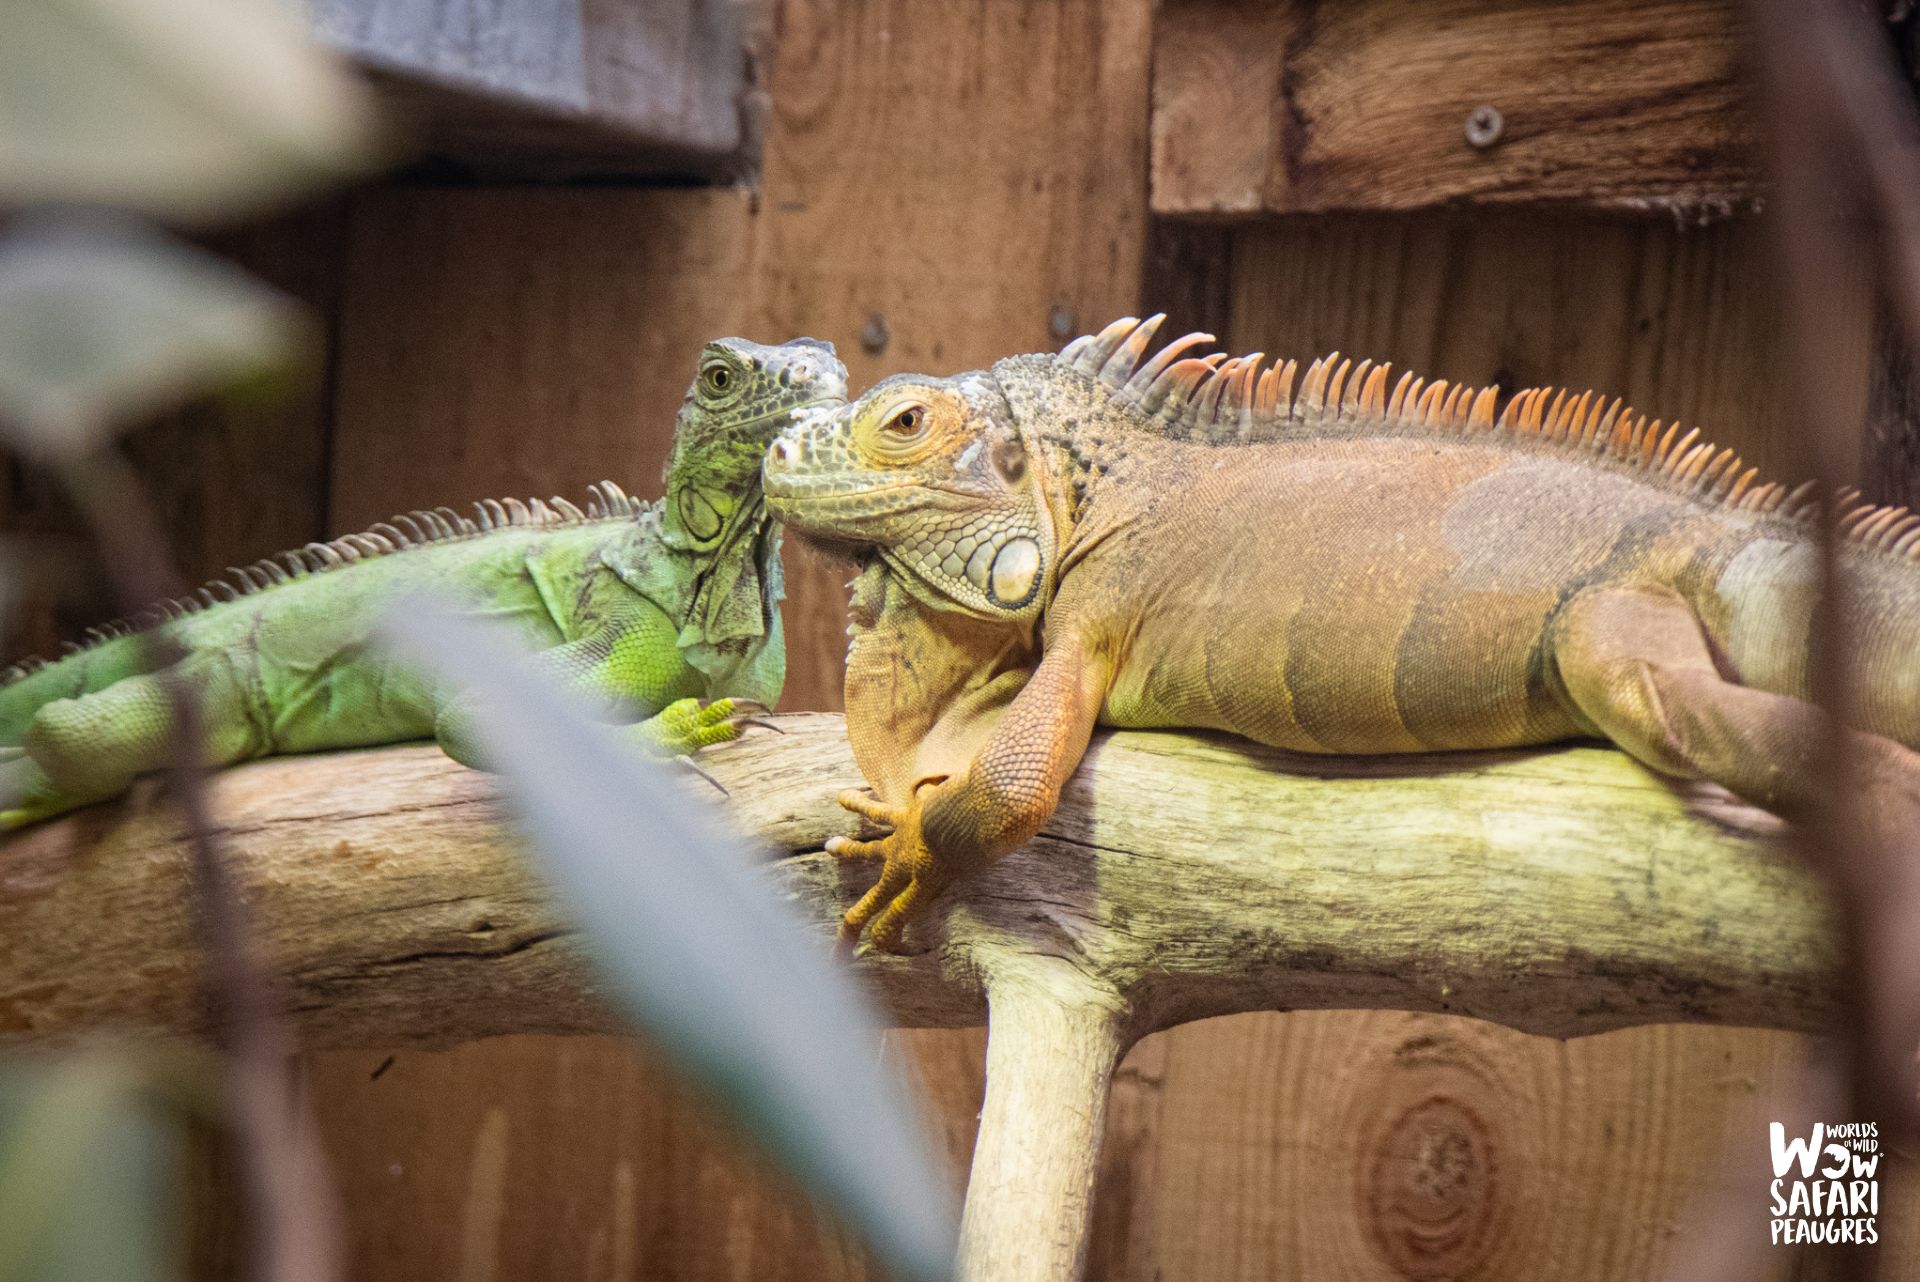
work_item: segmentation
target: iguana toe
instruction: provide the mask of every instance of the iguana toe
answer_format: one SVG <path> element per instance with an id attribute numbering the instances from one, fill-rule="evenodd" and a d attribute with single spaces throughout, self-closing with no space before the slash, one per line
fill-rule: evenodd
<path id="1" fill-rule="evenodd" d="M 880 860 L 882 865 L 880 878 L 843 917 L 839 933 L 842 950 L 850 950 L 867 931 L 877 951 L 901 953 L 905 928 L 950 880 L 925 844 L 921 831 L 919 802 L 901 806 L 885 803 L 866 791 L 851 790 L 840 793 L 839 804 L 868 820 L 893 829 L 883 837 L 862 839 L 834 836 L 825 843 L 826 851 L 847 860 Z"/>
<path id="2" fill-rule="evenodd" d="M 768 724 L 743 714 L 750 708 L 764 710 L 764 706 L 752 700 L 724 698 L 706 702 L 689 696 L 670 704 L 639 727 L 641 740 L 648 751 L 660 756 L 687 756 L 705 747 L 739 738 L 745 726 Z"/>

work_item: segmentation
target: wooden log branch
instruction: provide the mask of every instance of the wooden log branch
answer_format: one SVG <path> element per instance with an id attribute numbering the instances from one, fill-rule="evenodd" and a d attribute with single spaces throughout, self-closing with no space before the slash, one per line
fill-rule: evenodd
<path id="1" fill-rule="evenodd" d="M 863 956 L 859 964 L 902 1025 L 976 1025 L 991 1012 L 987 1088 L 962 1227 L 963 1282 L 1056 1282 L 1081 1276 L 1111 1070 L 1133 1038 L 1184 1020 L 1252 1008 L 1385 1007 L 1469 1014 L 1565 1037 L 1644 1022 L 1705 1021 L 1812 1030 L 1832 1017 L 1835 954 L 1829 911 L 1813 878 L 1777 843 L 1737 836 L 1693 817 L 1665 786 L 1615 752 L 1601 749 L 1364 761 L 1292 757 L 1221 739 L 1138 733 L 1101 735 L 1041 838 L 958 892 L 911 936 L 914 957 Z M 215 799 L 233 861 L 299 1034 L 309 1046 L 438 1044 L 500 1033 L 614 1030 L 580 954 L 499 814 L 491 781 L 425 745 L 256 763 L 218 776 Z M 183 1036 L 204 1026 L 200 963 L 189 921 L 187 856 L 174 818 L 148 785 L 128 799 L 19 836 L 0 849 L 0 1042 L 60 1042 L 103 1027 Z M 731 819 L 768 848 L 768 873 L 827 938 L 873 872 L 819 853 L 826 837 L 853 824 L 830 798 L 858 780 L 837 716 L 805 715 L 703 757 L 730 792 Z"/>
<path id="2" fill-rule="evenodd" d="M 979 1025 L 990 984 L 1039 960 L 1064 958 L 1127 1012 L 1126 1039 L 1188 1019 L 1248 1009 L 1362 1007 L 1458 1012 L 1557 1037 L 1667 1020 L 1818 1029 L 1834 1010 L 1829 912 L 1816 881 L 1777 843 L 1736 835 L 1695 818 L 1669 789 L 1619 754 L 1598 748 L 1363 761 L 1290 756 L 1220 739 L 1123 732 L 1100 737 L 1041 838 L 953 895 L 910 938 L 912 958 L 863 956 L 859 963 L 902 1026 Z M 424 745 L 254 763 L 217 776 L 215 803 L 297 1033 L 308 1046 L 439 1044 L 509 1032 L 596 1032 L 614 1027 L 571 940 L 503 822 L 491 782 Z M 204 1018 L 181 838 L 153 783 L 128 798 L 19 835 L 0 848 L 0 1040 L 63 1041 L 97 1028 L 192 1033 Z M 731 794 L 725 808 L 769 849 L 769 873 L 823 934 L 873 874 L 819 853 L 825 837 L 854 827 L 832 796 L 859 781 L 836 716 L 802 714 L 702 758 Z"/>

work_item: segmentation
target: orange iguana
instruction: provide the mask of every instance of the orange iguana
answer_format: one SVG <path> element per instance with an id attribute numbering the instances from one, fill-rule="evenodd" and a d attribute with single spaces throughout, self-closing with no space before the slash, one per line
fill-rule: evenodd
<path id="1" fill-rule="evenodd" d="M 854 403 L 787 430 L 764 464 L 770 510 L 798 534 L 867 558 L 857 586 L 846 689 L 848 735 L 875 794 L 843 793 L 844 806 L 892 830 L 877 841 L 833 840 L 837 854 L 884 861 L 880 881 L 844 918 L 848 940 L 870 922 L 876 947 L 896 948 L 906 923 L 945 885 L 1019 847 L 1042 827 L 1096 726 L 1216 728 L 1293 751 L 1354 754 L 1490 748 L 1603 736 L 1660 773 L 1713 782 L 1788 818 L 1815 807 L 1822 720 L 1808 700 L 1808 636 L 1819 563 L 1814 492 L 1761 483 L 1732 453 L 1594 396 L 1532 389 L 1507 398 L 1327 356 L 1296 382 L 1293 362 L 1260 372 L 1260 357 L 1186 356 L 1209 335 L 1186 335 L 1141 364 L 1159 317 L 1120 321 L 1054 355 L 1020 355 L 954 378 L 893 376 Z M 1866 821 L 1885 833 L 1920 833 L 1920 515 L 1845 498 L 1838 521 L 1858 692 L 1856 750 Z"/>

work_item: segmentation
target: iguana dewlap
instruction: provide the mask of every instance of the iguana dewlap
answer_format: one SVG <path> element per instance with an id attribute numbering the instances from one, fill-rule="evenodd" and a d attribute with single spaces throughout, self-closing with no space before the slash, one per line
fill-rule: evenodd
<path id="1" fill-rule="evenodd" d="M 1818 567 L 1813 494 L 1762 483 L 1730 453 L 1593 395 L 1463 388 L 1328 356 L 1294 386 L 1293 363 L 1259 373 L 1260 357 L 1185 356 L 1208 336 L 1188 335 L 1141 364 L 1157 319 L 1119 322 L 1055 355 L 1018 356 L 955 378 L 893 377 L 834 414 L 791 429 L 770 450 L 765 481 L 773 513 L 798 533 L 864 557 L 847 680 L 848 733 L 877 798 L 848 794 L 845 804 L 893 830 L 879 841 L 835 841 L 841 853 L 884 860 L 881 882 L 846 918 L 852 935 L 872 916 L 876 944 L 894 946 L 907 919 L 947 882 L 1020 846 L 1041 827 L 1096 726 L 1214 728 L 1305 753 L 1386 753 L 1503 747 L 1601 735 L 1666 774 L 1708 780 L 1789 817 L 1811 806 L 1822 723 L 1808 699 L 1808 636 Z M 1913 825 L 1920 731 L 1920 516 L 1848 501 L 1839 524 L 1858 686 L 1859 768 L 1873 784 L 1868 810 L 1884 823 Z"/>
<path id="2" fill-rule="evenodd" d="M 664 499 L 649 505 L 604 482 L 584 510 L 563 499 L 478 503 L 471 519 L 444 508 L 398 516 L 372 529 L 270 558 L 129 623 L 96 630 L 94 642 L 53 663 L 16 665 L 0 690 L 0 826 L 16 827 L 116 793 L 167 760 L 171 707 L 140 630 L 165 625 L 180 674 L 198 689 L 208 761 L 225 764 L 271 754 L 360 746 L 434 736 L 458 759 L 475 764 L 471 706 L 459 691 L 434 685 L 377 644 L 375 629 L 386 606 L 408 592 L 429 591 L 474 614 L 510 625 L 536 654 L 533 665 L 619 718 L 637 720 L 640 744 L 663 754 L 686 752 L 736 735 L 735 701 L 772 703 L 784 680 L 777 528 L 767 520 L 759 468 L 766 446 L 797 414 L 844 403 L 847 375 L 830 345 L 806 338 L 776 347 L 726 338 L 706 346 L 678 417 Z"/>

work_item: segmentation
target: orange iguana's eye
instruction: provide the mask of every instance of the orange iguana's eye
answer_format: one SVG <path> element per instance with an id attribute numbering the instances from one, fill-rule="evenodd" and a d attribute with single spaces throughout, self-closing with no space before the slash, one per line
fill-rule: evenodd
<path id="1" fill-rule="evenodd" d="M 910 405 L 899 410 L 885 423 L 884 430 L 894 435 L 904 438 L 910 438 L 917 435 L 922 430 L 926 416 L 925 408 L 917 405 Z"/>

